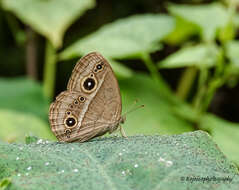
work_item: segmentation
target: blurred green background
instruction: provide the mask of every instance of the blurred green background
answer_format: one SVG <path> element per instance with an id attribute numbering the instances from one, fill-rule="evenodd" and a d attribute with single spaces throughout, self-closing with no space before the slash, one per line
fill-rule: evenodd
<path id="1" fill-rule="evenodd" d="M 155 0 L 124 0 L 118 1 L 96 0 L 0 0 L 0 125 L 0 140 L 11 142 L 24 141 L 25 135 L 33 135 L 43 138 L 55 140 L 50 130 L 48 119 L 48 109 L 55 96 L 65 89 L 72 70 L 77 60 L 82 56 L 92 51 L 97 51 L 104 55 L 110 62 L 119 81 L 123 102 L 123 112 L 133 104 L 134 100 L 138 99 L 140 104 L 144 104 L 145 108 L 136 111 L 128 115 L 124 128 L 128 135 L 143 134 L 179 134 L 185 132 L 197 130 L 204 130 L 208 132 L 226 155 L 239 166 L 239 153 L 238 149 L 239 137 L 239 103 L 238 99 L 239 91 L 238 81 L 239 77 L 239 0 L 212 1 L 190 0 L 159 1 Z"/>

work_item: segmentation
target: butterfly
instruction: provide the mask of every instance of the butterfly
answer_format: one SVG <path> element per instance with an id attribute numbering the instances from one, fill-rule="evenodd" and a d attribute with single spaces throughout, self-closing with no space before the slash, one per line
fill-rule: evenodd
<path id="1" fill-rule="evenodd" d="M 49 112 L 49 120 L 51 127 L 51 129 L 59 141 L 66 142 L 82 142 L 87 141 L 95 137 L 103 135 L 108 132 L 111 133 L 120 127 L 121 135 L 126 136 L 121 124 L 125 123 L 126 117 L 121 115 L 122 109 L 122 104 L 119 86 L 117 80 L 109 63 L 99 52 L 92 52 L 83 57 L 78 61 L 73 70 L 67 86 L 67 90 L 62 92 L 57 96 L 55 101 L 50 105 Z"/>

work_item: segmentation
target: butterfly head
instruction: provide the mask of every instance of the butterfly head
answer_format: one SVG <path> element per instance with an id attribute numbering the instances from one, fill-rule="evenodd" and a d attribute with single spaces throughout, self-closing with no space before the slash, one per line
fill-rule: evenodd
<path id="1" fill-rule="evenodd" d="M 123 115 L 120 117 L 119 124 L 124 124 L 126 120 L 126 115 Z"/>

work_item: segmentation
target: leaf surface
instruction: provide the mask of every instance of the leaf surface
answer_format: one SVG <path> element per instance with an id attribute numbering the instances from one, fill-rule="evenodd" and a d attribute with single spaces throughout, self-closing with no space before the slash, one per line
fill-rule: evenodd
<path id="1" fill-rule="evenodd" d="M 239 165 L 239 152 L 238 148 L 239 130 L 239 125 L 236 123 L 229 122 L 222 119 L 211 114 L 206 114 L 202 119 L 200 123 L 200 126 L 204 129 L 206 129 L 210 131 L 212 135 L 213 139 L 218 145 L 221 149 L 228 157 L 229 159 L 233 161 Z"/>
<path id="2" fill-rule="evenodd" d="M 0 143 L 0 178 L 11 177 L 13 183 L 9 186 L 9 190 L 16 189 L 56 189 L 60 190 L 71 189 L 95 189 L 99 190 L 112 189 L 112 190 L 123 189 L 127 190 L 134 189 L 150 190 L 165 189 L 176 189 L 180 190 L 189 189 L 202 189 L 209 190 L 227 189 L 236 190 L 238 187 L 239 179 L 236 167 L 226 158 L 211 139 L 206 132 L 197 131 L 192 133 L 186 133 L 181 135 L 165 136 L 138 136 L 127 138 L 108 138 L 98 139 L 84 143 L 47 143 L 44 141 L 28 145 L 22 144 L 12 144 Z M 193 177 L 193 176 L 225 178 L 231 178 L 232 182 L 212 181 L 203 183 L 202 181 L 194 182 L 186 181 L 187 177 Z"/>

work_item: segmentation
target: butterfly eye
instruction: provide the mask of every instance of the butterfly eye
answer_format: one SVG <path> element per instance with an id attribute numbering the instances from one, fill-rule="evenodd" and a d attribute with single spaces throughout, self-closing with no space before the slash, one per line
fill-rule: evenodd
<path id="1" fill-rule="evenodd" d="M 88 91 L 92 90 L 95 86 L 95 80 L 91 78 L 87 78 L 84 82 L 83 85 L 84 89 Z"/>
<path id="2" fill-rule="evenodd" d="M 90 73 L 90 74 L 81 80 L 81 87 L 82 91 L 84 91 L 86 93 L 90 93 L 94 91 L 95 90 L 96 90 L 98 83 L 97 79 L 94 74 L 95 73 Z"/>
<path id="3" fill-rule="evenodd" d="M 65 132 L 65 133 L 68 139 L 69 137 L 70 139 L 71 130 L 70 129 L 66 129 Z"/>
<path id="4" fill-rule="evenodd" d="M 69 128 L 74 128 L 77 124 L 77 120 L 74 116 L 70 116 L 66 118 L 64 122 L 66 127 Z"/>
<path id="5" fill-rule="evenodd" d="M 102 70 L 103 68 L 103 64 L 105 63 L 102 62 L 98 64 L 97 64 L 94 69 L 95 74 L 96 73 Z"/>
<path id="6" fill-rule="evenodd" d="M 79 99 L 80 102 L 84 102 L 85 100 L 86 99 L 82 96 L 80 96 Z"/>
<path id="7" fill-rule="evenodd" d="M 102 65 L 100 64 L 99 64 L 95 67 L 99 70 L 103 69 L 102 68 Z"/>
<path id="8" fill-rule="evenodd" d="M 76 99 L 74 102 L 75 106 L 76 105 L 79 103 Z"/>
<path id="9" fill-rule="evenodd" d="M 75 125 L 76 122 L 75 119 L 70 117 L 70 119 L 69 117 L 66 121 L 67 126 L 71 127 Z"/>

